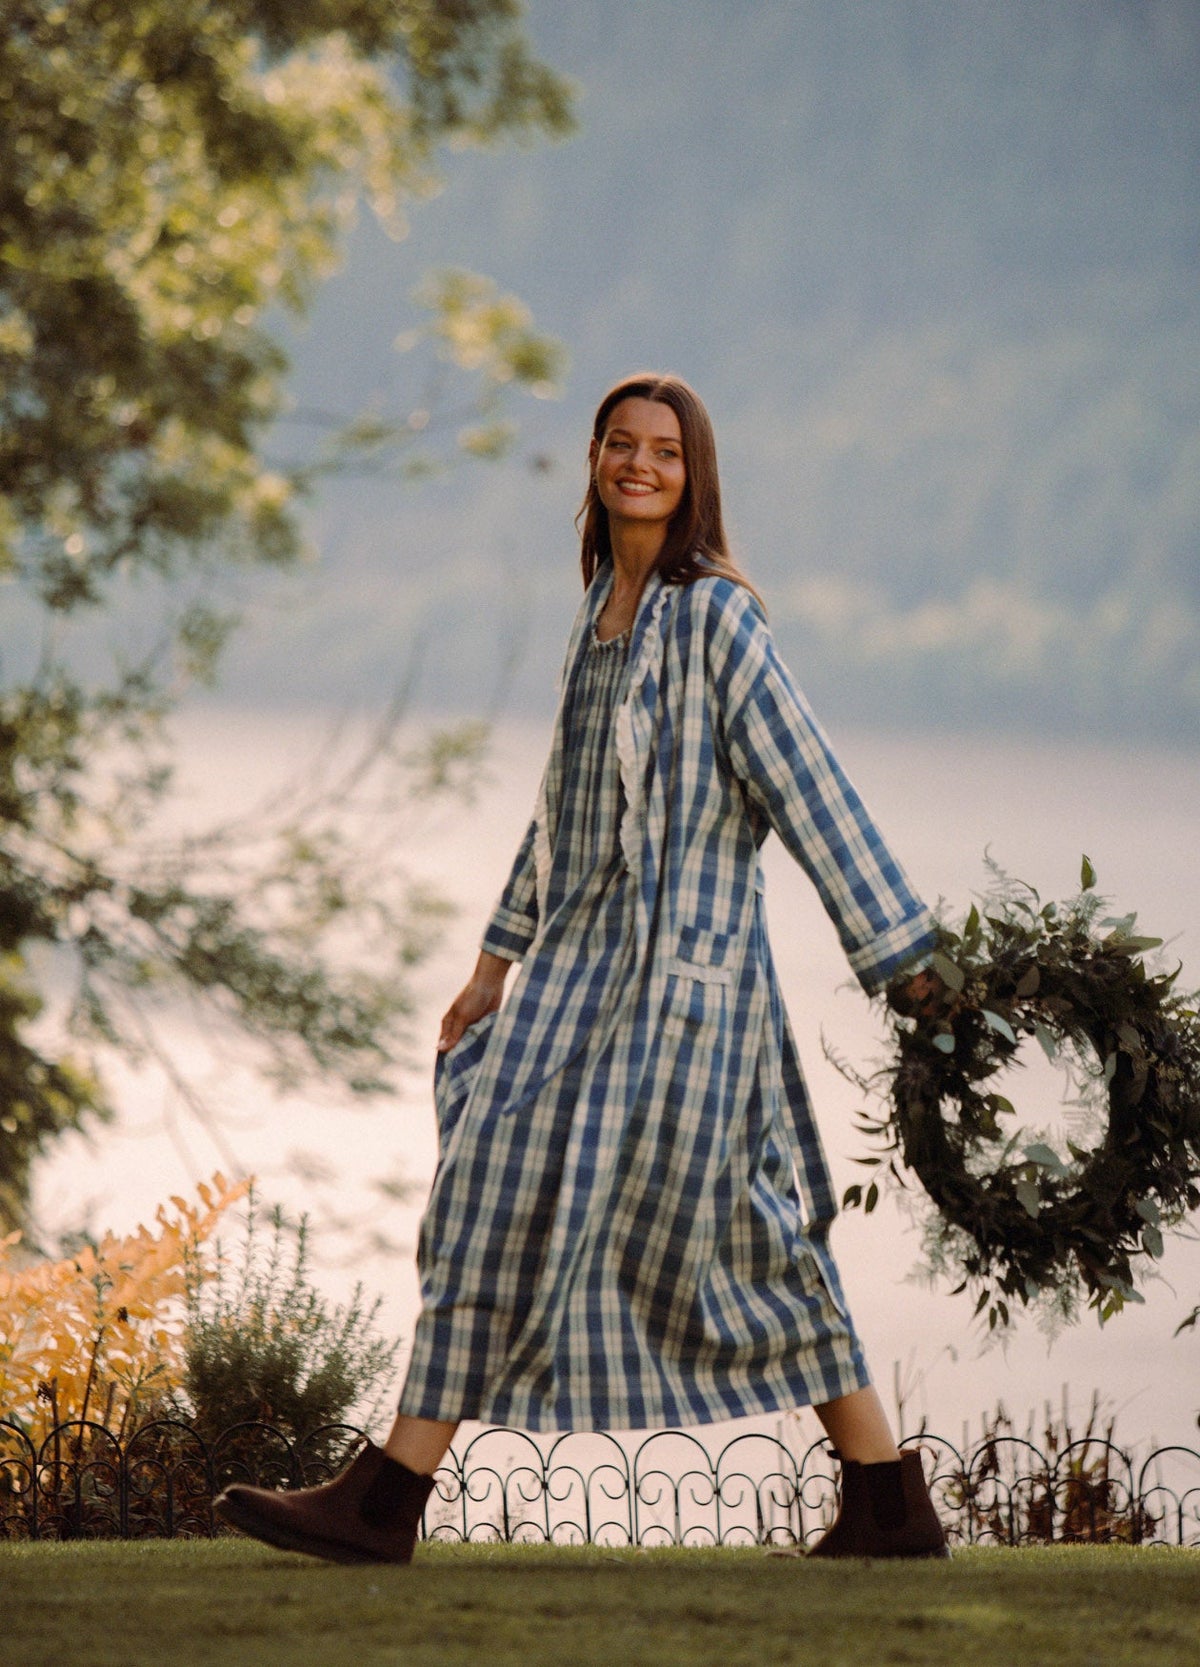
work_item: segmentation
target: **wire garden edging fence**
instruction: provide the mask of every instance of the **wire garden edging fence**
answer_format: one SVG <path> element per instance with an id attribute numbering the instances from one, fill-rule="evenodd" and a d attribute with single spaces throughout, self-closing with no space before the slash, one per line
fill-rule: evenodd
<path id="1" fill-rule="evenodd" d="M 436 1540 L 625 1545 L 805 1545 L 821 1534 L 836 1510 L 836 1466 L 824 1441 L 797 1452 L 782 1437 L 739 1433 L 713 1452 L 688 1431 L 663 1431 L 637 1437 L 577 1432 L 539 1439 L 515 1429 L 486 1428 L 446 1458 L 424 1518 L 423 1537 Z M 326 1481 L 354 1449 L 364 1433 L 348 1425 L 326 1426 L 297 1443 L 269 1424 L 242 1424 L 208 1443 L 185 1421 L 159 1418 L 121 1437 L 95 1422 L 62 1423 L 37 1442 L 14 1423 L 0 1418 L 0 1540 L 207 1538 L 224 1531 L 214 1519 L 211 1500 L 231 1481 L 291 1488 Z M 1111 1440 L 1090 1434 L 1052 1451 L 1016 1435 L 990 1435 L 967 1451 L 926 1432 L 904 1444 L 919 1446 L 937 1505 L 953 1544 L 1117 1543 L 1200 1546 L 1200 1450 L 1181 1445 L 1159 1447 L 1140 1460 Z"/>

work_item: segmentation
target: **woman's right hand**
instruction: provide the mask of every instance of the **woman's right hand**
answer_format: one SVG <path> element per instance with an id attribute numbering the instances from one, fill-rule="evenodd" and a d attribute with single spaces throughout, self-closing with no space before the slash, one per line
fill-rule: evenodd
<path id="1" fill-rule="evenodd" d="M 438 1053 L 446 1053 L 457 1044 L 467 1028 L 501 1007 L 507 973 L 512 963 L 483 951 L 472 976 L 442 1018 L 437 1048 Z"/>

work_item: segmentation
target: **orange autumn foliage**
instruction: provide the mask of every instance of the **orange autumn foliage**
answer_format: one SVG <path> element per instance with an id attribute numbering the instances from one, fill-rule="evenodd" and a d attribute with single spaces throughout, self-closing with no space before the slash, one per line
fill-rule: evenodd
<path id="1" fill-rule="evenodd" d="M 61 1260 L 16 1264 L 17 1232 L 0 1239 L 0 1417 L 17 1423 L 29 1433 L 82 1417 L 123 1431 L 138 1414 L 149 1415 L 181 1387 L 185 1301 L 188 1285 L 212 1272 L 202 1250 L 225 1211 L 249 1191 L 250 1181 L 231 1183 L 218 1173 L 209 1185 L 199 1184 L 196 1205 L 176 1196 L 156 1212 L 157 1231 L 143 1226 L 125 1238 L 108 1233 L 98 1245 Z"/>

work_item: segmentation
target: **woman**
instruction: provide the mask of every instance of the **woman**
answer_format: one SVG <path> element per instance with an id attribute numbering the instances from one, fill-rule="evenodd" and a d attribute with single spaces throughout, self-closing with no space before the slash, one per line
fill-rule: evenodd
<path id="1" fill-rule="evenodd" d="M 772 826 L 815 882 L 860 981 L 870 993 L 900 980 L 899 999 L 920 1005 L 937 986 L 919 964 L 934 942 L 931 918 L 886 850 L 778 657 L 758 598 L 727 553 L 711 424 L 698 396 L 676 377 L 641 375 L 617 384 L 595 415 L 581 532 L 585 598 L 568 646 L 555 735 L 536 810 L 470 979 L 442 1019 L 436 1087 L 442 1156 L 420 1235 L 423 1310 L 398 1417 L 383 1450 L 369 1445 L 330 1485 L 287 1495 L 233 1487 L 217 1503 L 225 1519 L 270 1542 L 338 1559 L 408 1561 L 433 1474 L 463 1417 L 539 1429 L 637 1427 L 700 1422 L 812 1403 L 842 1460 L 841 1511 L 816 1555 L 944 1556 L 945 1544 L 915 1452 L 901 1458 L 870 1380 L 827 1244 L 835 1200 L 767 946 L 758 850 Z M 504 984 L 515 961 L 524 963 L 507 1003 Z"/>

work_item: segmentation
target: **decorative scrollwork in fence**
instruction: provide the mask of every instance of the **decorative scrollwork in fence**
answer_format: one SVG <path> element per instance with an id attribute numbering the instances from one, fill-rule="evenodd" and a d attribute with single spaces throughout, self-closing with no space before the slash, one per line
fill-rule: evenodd
<path id="1" fill-rule="evenodd" d="M 486 1428 L 447 1455 L 425 1515 L 424 1534 L 431 1540 L 626 1545 L 805 1545 L 823 1533 L 836 1509 L 836 1466 L 824 1441 L 799 1450 L 781 1437 L 744 1432 L 713 1448 L 691 1432 L 674 1430 L 635 1436 L 580 1432 L 540 1438 L 508 1428 Z M 267 1424 L 239 1424 L 210 1443 L 182 1420 L 159 1419 L 121 1437 L 91 1421 L 64 1423 L 36 1441 L 14 1423 L 0 1418 L 0 1539 L 208 1537 L 219 1531 L 211 1501 L 227 1483 L 240 1480 L 271 1487 L 307 1486 L 329 1479 L 363 1436 L 348 1425 L 325 1427 L 297 1443 Z M 967 1452 L 924 1432 L 917 1439 L 940 1513 L 955 1544 L 1008 1544 L 1121 1541 L 1140 1544 L 1200 1545 L 1200 1451 L 1180 1445 L 1159 1448 L 1140 1459 L 1110 1440 L 1090 1434 L 1051 1451 L 1015 1434 L 991 1434 Z"/>

